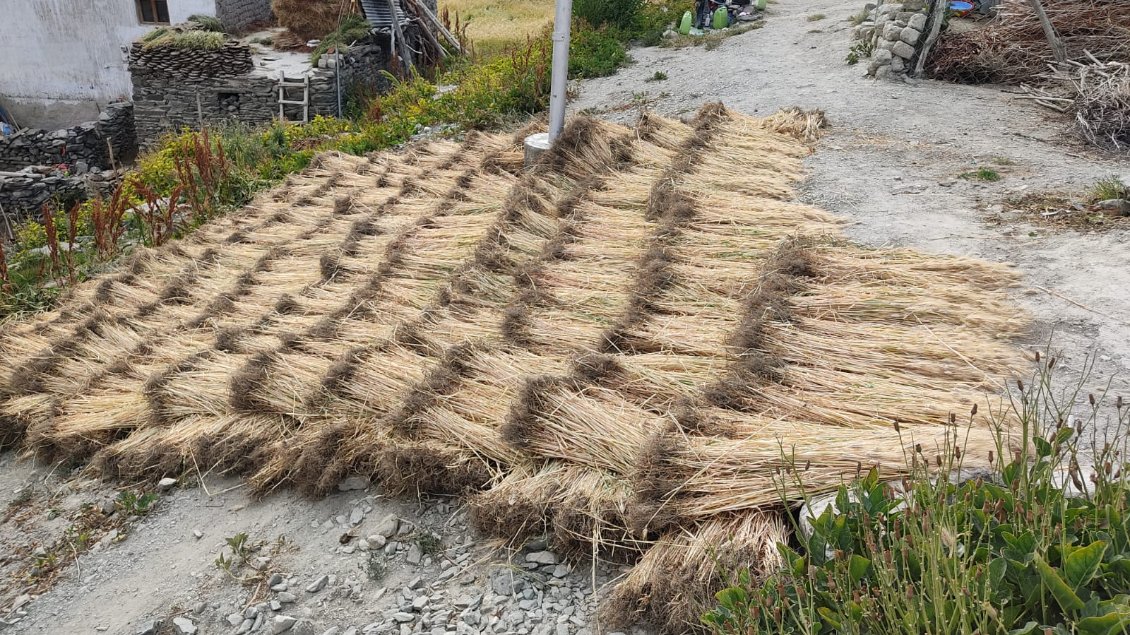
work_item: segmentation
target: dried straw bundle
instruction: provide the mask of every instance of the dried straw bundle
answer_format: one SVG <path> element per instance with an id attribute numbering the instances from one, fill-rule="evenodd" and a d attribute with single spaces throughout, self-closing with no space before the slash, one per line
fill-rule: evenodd
<path id="1" fill-rule="evenodd" d="M 580 378 L 612 389 L 637 406 L 651 412 L 662 414 L 667 413 L 684 403 L 695 400 L 733 362 L 724 356 L 690 355 L 662 351 L 651 353 L 589 355 L 577 359 L 575 373 Z"/>
<path id="2" fill-rule="evenodd" d="M 263 496 L 281 486 L 294 486 L 309 494 L 320 495 L 329 492 L 344 478 L 351 473 L 371 476 L 376 473 L 377 456 L 394 442 L 389 436 L 387 429 L 376 420 L 352 414 L 346 418 L 335 416 L 302 416 L 298 426 L 288 426 L 282 434 L 260 449 L 255 473 L 249 479 L 253 489 Z"/>
<path id="3" fill-rule="evenodd" d="M 827 118 L 822 110 L 804 110 L 796 106 L 783 109 L 761 120 L 762 125 L 768 129 L 778 133 L 788 135 L 807 143 L 814 143 L 819 137 L 822 130 L 828 126 Z"/>
<path id="4" fill-rule="evenodd" d="M 651 544 L 630 531 L 629 510 L 633 497 L 631 483 L 626 479 L 607 471 L 570 463 L 563 474 L 551 505 L 552 539 L 554 550 L 572 558 L 583 559 L 602 559 L 614 562 L 635 563 Z"/>
<path id="5" fill-rule="evenodd" d="M 727 585 L 738 572 L 749 572 L 755 582 L 780 569 L 784 564 L 775 545 L 787 542 L 790 532 L 783 519 L 777 513 L 748 513 L 718 517 L 696 527 L 667 534 L 648 551 L 627 577 L 614 589 L 601 606 L 601 616 L 608 626 L 626 628 L 642 621 L 656 626 L 665 633 L 693 632 L 701 628 L 700 616 L 716 605 L 714 594 Z"/>
<path id="6" fill-rule="evenodd" d="M 571 120 L 555 141 L 553 147 L 540 158 L 536 169 L 561 174 L 575 181 L 579 182 L 604 173 L 617 164 L 628 161 L 630 150 L 626 138 L 629 132 L 626 128 L 580 115 Z"/>
<path id="7" fill-rule="evenodd" d="M 459 446 L 429 442 L 398 442 L 383 449 L 378 455 L 376 467 L 378 477 L 386 489 L 392 493 L 421 495 L 425 494 L 440 495 L 466 494 L 482 489 L 501 476 L 495 468 L 478 457 L 465 452 Z"/>
<path id="8" fill-rule="evenodd" d="M 560 459 L 623 475 L 633 473 L 637 455 L 652 433 L 664 426 L 662 420 L 630 403 L 614 391 L 605 388 L 577 386 L 575 381 L 553 378 L 540 378 L 529 381 L 516 403 L 502 432 L 506 441 L 531 456 Z"/>
<path id="9" fill-rule="evenodd" d="M 540 465 L 526 464 L 514 465 L 503 478 L 488 489 L 474 494 L 469 499 L 470 522 L 477 530 L 490 537 L 501 539 L 509 545 L 517 548 L 533 537 L 546 532 L 555 495 L 559 493 L 569 468 L 565 462 L 551 461 Z"/>
<path id="10" fill-rule="evenodd" d="M 896 478 L 911 471 L 913 462 L 933 464 L 940 448 L 956 446 L 965 458 L 965 467 L 987 466 L 990 454 L 996 449 L 994 432 L 983 425 L 964 427 L 942 425 L 835 428 L 800 419 L 790 420 L 738 413 L 721 409 L 706 409 L 696 414 L 702 429 L 723 431 L 727 436 L 689 437 L 674 428 L 652 436 L 632 480 L 640 503 L 633 510 L 636 529 L 659 529 L 701 520 L 725 513 L 776 507 L 785 499 L 797 496 L 797 480 L 803 478 L 804 492 L 811 495 L 833 490 L 856 476 L 860 470 L 878 466 L 884 478 Z"/>

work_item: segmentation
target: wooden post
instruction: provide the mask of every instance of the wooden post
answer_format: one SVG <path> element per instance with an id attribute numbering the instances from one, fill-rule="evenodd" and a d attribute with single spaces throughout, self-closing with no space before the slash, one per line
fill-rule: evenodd
<path id="1" fill-rule="evenodd" d="M 914 77 L 921 77 L 928 57 L 939 36 L 941 27 L 945 16 L 945 12 L 948 8 L 949 4 L 949 0 L 935 0 L 931 12 L 931 29 L 919 53 L 918 59 L 912 75 Z"/>
<path id="2" fill-rule="evenodd" d="M 395 55 L 396 53 L 395 49 L 399 48 L 401 56 L 407 65 L 410 72 L 413 68 L 413 61 L 410 49 L 407 44 L 404 32 L 401 27 L 398 17 L 397 6 L 398 0 L 386 0 L 392 19 L 392 31 L 398 44 L 393 46 Z"/>
<path id="3" fill-rule="evenodd" d="M 1039 20 L 1044 30 L 1049 43 L 1053 51 L 1053 55 L 1058 63 L 1062 64 L 1067 61 L 1067 54 L 1065 45 L 1058 35 L 1055 29 L 1043 8 L 1041 0 L 1029 0 L 1029 1 Z"/>

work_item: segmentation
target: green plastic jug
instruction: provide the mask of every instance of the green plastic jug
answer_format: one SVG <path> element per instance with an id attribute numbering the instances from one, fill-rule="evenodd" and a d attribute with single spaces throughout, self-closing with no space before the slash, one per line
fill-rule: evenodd
<path id="1" fill-rule="evenodd" d="M 764 11 L 766 8 L 767 4 L 767 0 L 757 0 L 756 4 L 756 8 L 759 10 Z"/>
<path id="2" fill-rule="evenodd" d="M 729 27 L 729 18 L 727 10 L 725 7 L 720 7 L 714 12 L 712 24 L 714 29 L 723 29 Z"/>
<path id="3" fill-rule="evenodd" d="M 690 31 L 693 26 L 693 17 L 691 11 L 686 11 L 683 16 L 680 25 L 679 32 L 684 35 L 688 35 Z"/>

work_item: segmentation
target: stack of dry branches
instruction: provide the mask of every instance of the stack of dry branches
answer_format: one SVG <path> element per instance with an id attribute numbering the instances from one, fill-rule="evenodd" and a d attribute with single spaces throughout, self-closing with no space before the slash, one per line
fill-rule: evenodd
<path id="1" fill-rule="evenodd" d="M 998 83 L 1017 84 L 1035 79 L 1046 71 L 1046 65 L 1053 56 L 1046 34 L 1028 0 L 1004 0 L 994 23 L 985 28 L 959 33 L 947 33 L 931 53 L 928 69 L 933 77 L 961 83 Z M 1068 59 L 1088 63 L 1087 51 L 1102 61 L 1130 62 L 1130 4 L 1124 0 L 1087 0 L 1079 2 L 1064 0 L 1049 0 L 1044 3 L 1048 16 L 1066 47 Z"/>
<path id="2" fill-rule="evenodd" d="M 1066 83 L 1074 97 L 1074 107 L 1077 127 L 1082 135 L 1092 144 L 1111 147 L 1118 151 L 1130 150 L 1130 63 L 1100 62 L 1094 59 L 1092 64 L 1071 63 L 1068 68 L 1055 73 L 1051 78 Z"/>

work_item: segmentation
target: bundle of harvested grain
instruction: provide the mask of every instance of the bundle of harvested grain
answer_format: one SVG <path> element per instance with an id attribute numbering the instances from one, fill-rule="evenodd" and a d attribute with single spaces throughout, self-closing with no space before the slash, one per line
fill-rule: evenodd
<path id="1" fill-rule="evenodd" d="M 323 493 L 351 473 L 365 474 L 392 492 L 470 494 L 475 526 L 514 545 L 539 533 L 561 554 L 641 563 L 613 596 L 610 611 L 620 618 L 646 617 L 674 632 L 690 628 L 729 570 L 765 572 L 778 565 L 774 543 L 786 539 L 782 503 L 793 495 L 781 478 L 798 469 L 810 493 L 829 490 L 876 462 L 890 476 L 959 438 L 971 464 L 985 457 L 989 434 L 982 418 L 957 428 L 948 415 L 981 399 L 1019 358 L 1005 342 L 1024 327 L 1003 296 L 1013 277 L 1007 270 L 968 260 L 852 247 L 837 239 L 838 219 L 790 200 L 820 116 L 793 110 L 762 122 L 711 104 L 686 124 L 645 115 L 637 131 L 578 117 L 533 169 L 523 169 L 520 138 L 472 134 L 459 146 L 443 140 L 368 159 L 327 154 L 273 193 L 257 198 L 245 212 L 201 229 L 191 240 L 140 253 L 118 271 L 78 286 L 61 309 L 0 332 L 0 441 L 54 459 L 86 460 L 107 476 L 135 479 L 196 469 L 246 473 L 261 494 L 286 485 Z M 732 165 L 745 165 L 751 179 L 733 180 Z"/>

